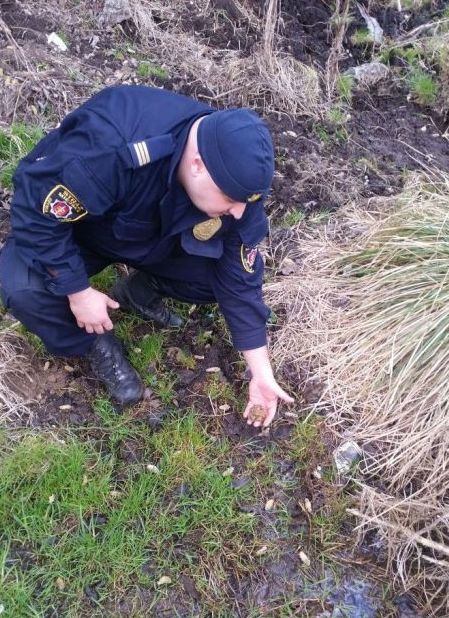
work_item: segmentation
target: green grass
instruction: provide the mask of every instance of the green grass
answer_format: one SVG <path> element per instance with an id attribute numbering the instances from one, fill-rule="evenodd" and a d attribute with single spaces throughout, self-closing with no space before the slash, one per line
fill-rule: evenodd
<path id="1" fill-rule="evenodd" d="M 362 28 L 354 31 L 350 38 L 352 45 L 357 46 L 368 45 L 373 43 L 373 39 L 372 35 L 368 29 Z"/>
<path id="2" fill-rule="evenodd" d="M 291 227 L 300 223 L 304 220 L 305 216 L 305 212 L 295 209 L 286 213 L 283 218 L 283 227 Z"/>
<path id="3" fill-rule="evenodd" d="M 349 105 L 351 104 L 354 84 L 354 78 L 350 75 L 345 75 L 341 74 L 337 77 L 336 86 L 337 92 L 341 100 L 345 103 Z"/>
<path id="4" fill-rule="evenodd" d="M 117 271 L 114 265 L 110 265 L 104 269 L 100 272 L 90 278 L 90 283 L 94 288 L 103 292 L 108 293 L 116 281 L 117 279 Z"/>
<path id="5" fill-rule="evenodd" d="M 163 68 L 159 66 L 155 65 L 150 62 L 146 61 L 141 61 L 137 68 L 137 73 L 138 77 L 142 78 L 157 77 L 161 79 L 167 79 L 168 75 L 167 71 Z"/>
<path id="6" fill-rule="evenodd" d="M 425 106 L 430 106 L 435 103 L 439 90 L 439 85 L 435 79 L 430 74 L 419 68 L 415 68 L 410 71 L 407 80 L 411 92 L 418 103 Z"/>
<path id="7" fill-rule="evenodd" d="M 28 125 L 22 123 L 12 124 L 9 130 L 0 130 L 0 184 L 8 188 L 12 187 L 12 178 L 17 165 L 20 159 L 26 155 L 37 143 L 44 135 L 44 131 L 41 127 Z"/>
<path id="8" fill-rule="evenodd" d="M 91 442 L 82 443 L 74 438 L 56 439 L 53 435 L 28 436 L 2 454 L 0 472 L 0 515 L 1 519 L 0 590 L 6 617 L 17 618 L 46 615 L 51 609 L 59 616 L 78 616 L 86 586 L 96 586 L 102 603 L 127 587 L 139 583 L 148 588 L 157 596 L 157 582 L 162 575 L 169 575 L 176 587 L 183 568 L 193 573 L 199 587 L 207 588 L 207 563 L 214 563 L 227 550 L 227 559 L 240 569 L 245 556 L 244 539 L 253 534 L 255 519 L 237 508 L 237 494 L 223 471 L 227 466 L 227 450 L 223 443 L 216 445 L 199 425 L 191 413 L 182 418 L 169 421 L 161 432 L 152 435 L 149 431 L 140 435 L 145 451 L 143 461 L 123 469 L 119 482 L 116 478 L 117 461 L 112 443 L 107 442 L 104 452 Z M 113 417 L 104 400 L 99 406 L 117 445 L 127 435 L 125 419 Z M 187 550 L 180 554 L 176 549 L 182 539 L 191 539 Z M 159 474 L 147 470 L 146 463 L 158 466 Z M 189 489 L 180 495 L 177 489 L 182 483 Z M 238 497 L 247 494 L 250 490 L 246 488 L 238 491 Z"/>

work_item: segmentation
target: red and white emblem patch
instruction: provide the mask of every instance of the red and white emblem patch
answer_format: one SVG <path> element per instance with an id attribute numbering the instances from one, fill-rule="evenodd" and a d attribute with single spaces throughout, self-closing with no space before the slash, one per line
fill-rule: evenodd
<path id="1" fill-rule="evenodd" d="M 50 204 L 50 212 L 57 218 L 64 218 L 68 217 L 71 213 L 71 208 L 69 204 L 62 201 L 56 200 Z"/>
<path id="2" fill-rule="evenodd" d="M 257 257 L 258 251 L 258 247 L 249 247 L 241 244 L 241 261 L 243 266 L 246 271 L 250 273 L 254 273 L 254 265 Z"/>
<path id="3" fill-rule="evenodd" d="M 50 191 L 45 200 L 43 206 L 43 213 L 56 219 L 62 222 L 72 222 L 77 220 L 84 216 L 87 212 L 75 195 L 63 185 L 57 185 Z"/>

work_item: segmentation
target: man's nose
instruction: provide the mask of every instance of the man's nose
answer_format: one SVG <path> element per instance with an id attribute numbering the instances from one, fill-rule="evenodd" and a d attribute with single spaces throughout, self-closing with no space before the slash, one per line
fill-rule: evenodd
<path id="1" fill-rule="evenodd" d="M 236 219 L 240 219 L 243 215 L 246 207 L 246 203 L 236 203 L 229 209 L 229 213 Z"/>

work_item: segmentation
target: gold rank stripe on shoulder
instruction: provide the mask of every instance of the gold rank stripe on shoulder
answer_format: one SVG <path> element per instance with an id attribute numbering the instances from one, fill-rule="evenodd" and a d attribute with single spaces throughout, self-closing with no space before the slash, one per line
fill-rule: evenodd
<path id="1" fill-rule="evenodd" d="M 137 157 L 140 166 L 143 166 L 149 164 L 151 159 L 147 145 L 144 140 L 133 144 Z"/>

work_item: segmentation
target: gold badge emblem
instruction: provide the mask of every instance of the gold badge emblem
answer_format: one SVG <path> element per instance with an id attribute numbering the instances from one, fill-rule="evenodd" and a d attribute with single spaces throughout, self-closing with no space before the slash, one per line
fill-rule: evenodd
<path id="1" fill-rule="evenodd" d="M 252 203 L 258 200 L 262 197 L 262 194 L 260 193 L 255 193 L 253 194 L 247 198 L 247 202 Z"/>
<path id="2" fill-rule="evenodd" d="M 222 220 L 218 217 L 216 218 L 211 218 L 203 222 L 196 224 L 193 228 L 192 232 L 194 237 L 198 240 L 203 241 L 207 241 L 221 228 L 222 224 Z"/>

